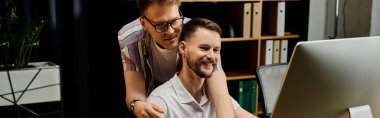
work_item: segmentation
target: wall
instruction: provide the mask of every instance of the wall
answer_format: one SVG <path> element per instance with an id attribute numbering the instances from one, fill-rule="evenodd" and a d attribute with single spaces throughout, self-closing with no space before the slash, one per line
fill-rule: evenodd
<path id="1" fill-rule="evenodd" d="M 371 20 L 372 0 L 339 0 L 339 7 L 338 28 L 338 38 L 361 37 L 368 36 L 370 35 Z"/>
<path id="2" fill-rule="evenodd" d="M 352 37 L 369 35 L 372 36 L 380 36 L 380 0 L 367 0 L 363 1 L 347 0 L 347 6 L 352 8 L 346 8 L 346 17 L 351 17 L 350 21 L 346 21 L 348 27 L 346 27 L 348 35 L 346 33 L 346 37 Z M 310 0 L 309 28 L 308 41 L 315 40 L 319 40 L 323 39 L 334 38 L 334 20 L 335 10 L 334 12 L 335 6 L 335 0 Z M 344 31 L 342 30 L 343 26 L 342 15 L 342 11 L 340 11 L 339 23 L 337 35 L 339 39 L 339 37 L 344 37 Z M 340 5 L 340 9 L 343 9 L 343 4 L 346 0 L 340 0 L 341 4 Z M 363 8 L 358 8 L 361 6 Z"/>
<path id="3" fill-rule="evenodd" d="M 372 6 L 373 4 L 372 9 L 372 17 L 371 21 L 372 25 L 371 26 L 371 30 L 370 35 L 373 36 L 380 36 L 380 0 L 373 0 L 372 3 L 373 3 Z"/>
<path id="4" fill-rule="evenodd" d="M 325 21 L 326 11 L 326 0 L 310 0 L 309 20 L 308 36 L 308 40 L 318 40 L 325 39 L 325 27 L 326 19 Z"/>

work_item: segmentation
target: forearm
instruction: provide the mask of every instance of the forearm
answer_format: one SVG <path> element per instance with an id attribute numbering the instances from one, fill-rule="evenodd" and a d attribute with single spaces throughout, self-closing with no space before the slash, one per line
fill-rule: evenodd
<path id="1" fill-rule="evenodd" d="M 220 70 L 216 71 L 211 78 L 207 79 L 206 83 L 207 87 L 208 94 L 213 102 L 213 104 L 215 108 L 217 116 L 217 118 L 234 118 L 235 116 L 231 100 L 228 90 L 225 73 L 224 72 L 221 68 Z"/>
<path id="2" fill-rule="evenodd" d="M 126 103 L 128 107 L 129 108 L 130 108 L 130 104 L 132 100 L 139 100 L 146 101 L 147 98 L 145 90 L 145 81 L 143 76 L 141 72 L 129 71 L 124 71 L 124 77 L 126 89 Z"/>

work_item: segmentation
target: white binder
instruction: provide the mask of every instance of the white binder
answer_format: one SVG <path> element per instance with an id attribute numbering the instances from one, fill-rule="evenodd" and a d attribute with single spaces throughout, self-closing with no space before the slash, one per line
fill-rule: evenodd
<path id="1" fill-rule="evenodd" d="M 277 29 L 276 27 L 277 31 L 276 32 L 277 36 L 284 36 L 285 28 L 285 2 L 278 2 L 277 5 L 277 20 L 276 25 L 277 23 Z"/>
<path id="2" fill-rule="evenodd" d="M 288 62 L 287 58 L 288 58 L 287 54 L 288 56 L 288 40 L 284 39 L 285 40 L 281 40 L 281 44 L 280 59 L 280 63 L 287 63 Z"/>
<path id="3" fill-rule="evenodd" d="M 266 40 L 265 53 L 265 65 L 270 64 L 274 63 L 273 62 L 273 40 Z"/>

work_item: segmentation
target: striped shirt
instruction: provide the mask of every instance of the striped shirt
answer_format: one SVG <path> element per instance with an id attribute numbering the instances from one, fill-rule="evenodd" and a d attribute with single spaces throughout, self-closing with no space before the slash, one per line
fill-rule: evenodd
<path id="1" fill-rule="evenodd" d="M 143 30 L 141 25 L 139 19 L 137 19 L 122 27 L 122 28 L 118 33 L 118 39 L 121 52 L 122 61 L 123 65 L 123 69 L 129 71 L 136 71 L 143 72 L 145 79 L 147 94 L 149 94 L 154 88 L 154 81 L 152 78 L 153 76 L 151 67 L 148 62 L 149 56 L 149 50 L 151 50 L 151 46 L 149 45 L 152 40 L 150 36 L 147 31 Z"/>

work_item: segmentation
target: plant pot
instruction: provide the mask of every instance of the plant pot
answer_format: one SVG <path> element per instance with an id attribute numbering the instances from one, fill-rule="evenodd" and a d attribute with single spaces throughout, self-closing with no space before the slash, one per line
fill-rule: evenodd
<path id="1" fill-rule="evenodd" d="M 5 70 L 0 71 L 0 106 L 5 107 L 9 106 L 16 107 L 18 111 L 19 109 L 23 109 L 27 111 L 30 110 L 33 112 L 33 109 L 24 108 L 24 106 L 32 104 L 46 103 L 53 102 L 60 102 L 61 100 L 60 72 L 60 67 L 52 62 L 34 62 L 29 64 L 34 66 L 34 68 L 13 69 Z M 31 114 L 37 116 L 41 114 L 35 112 Z"/>

